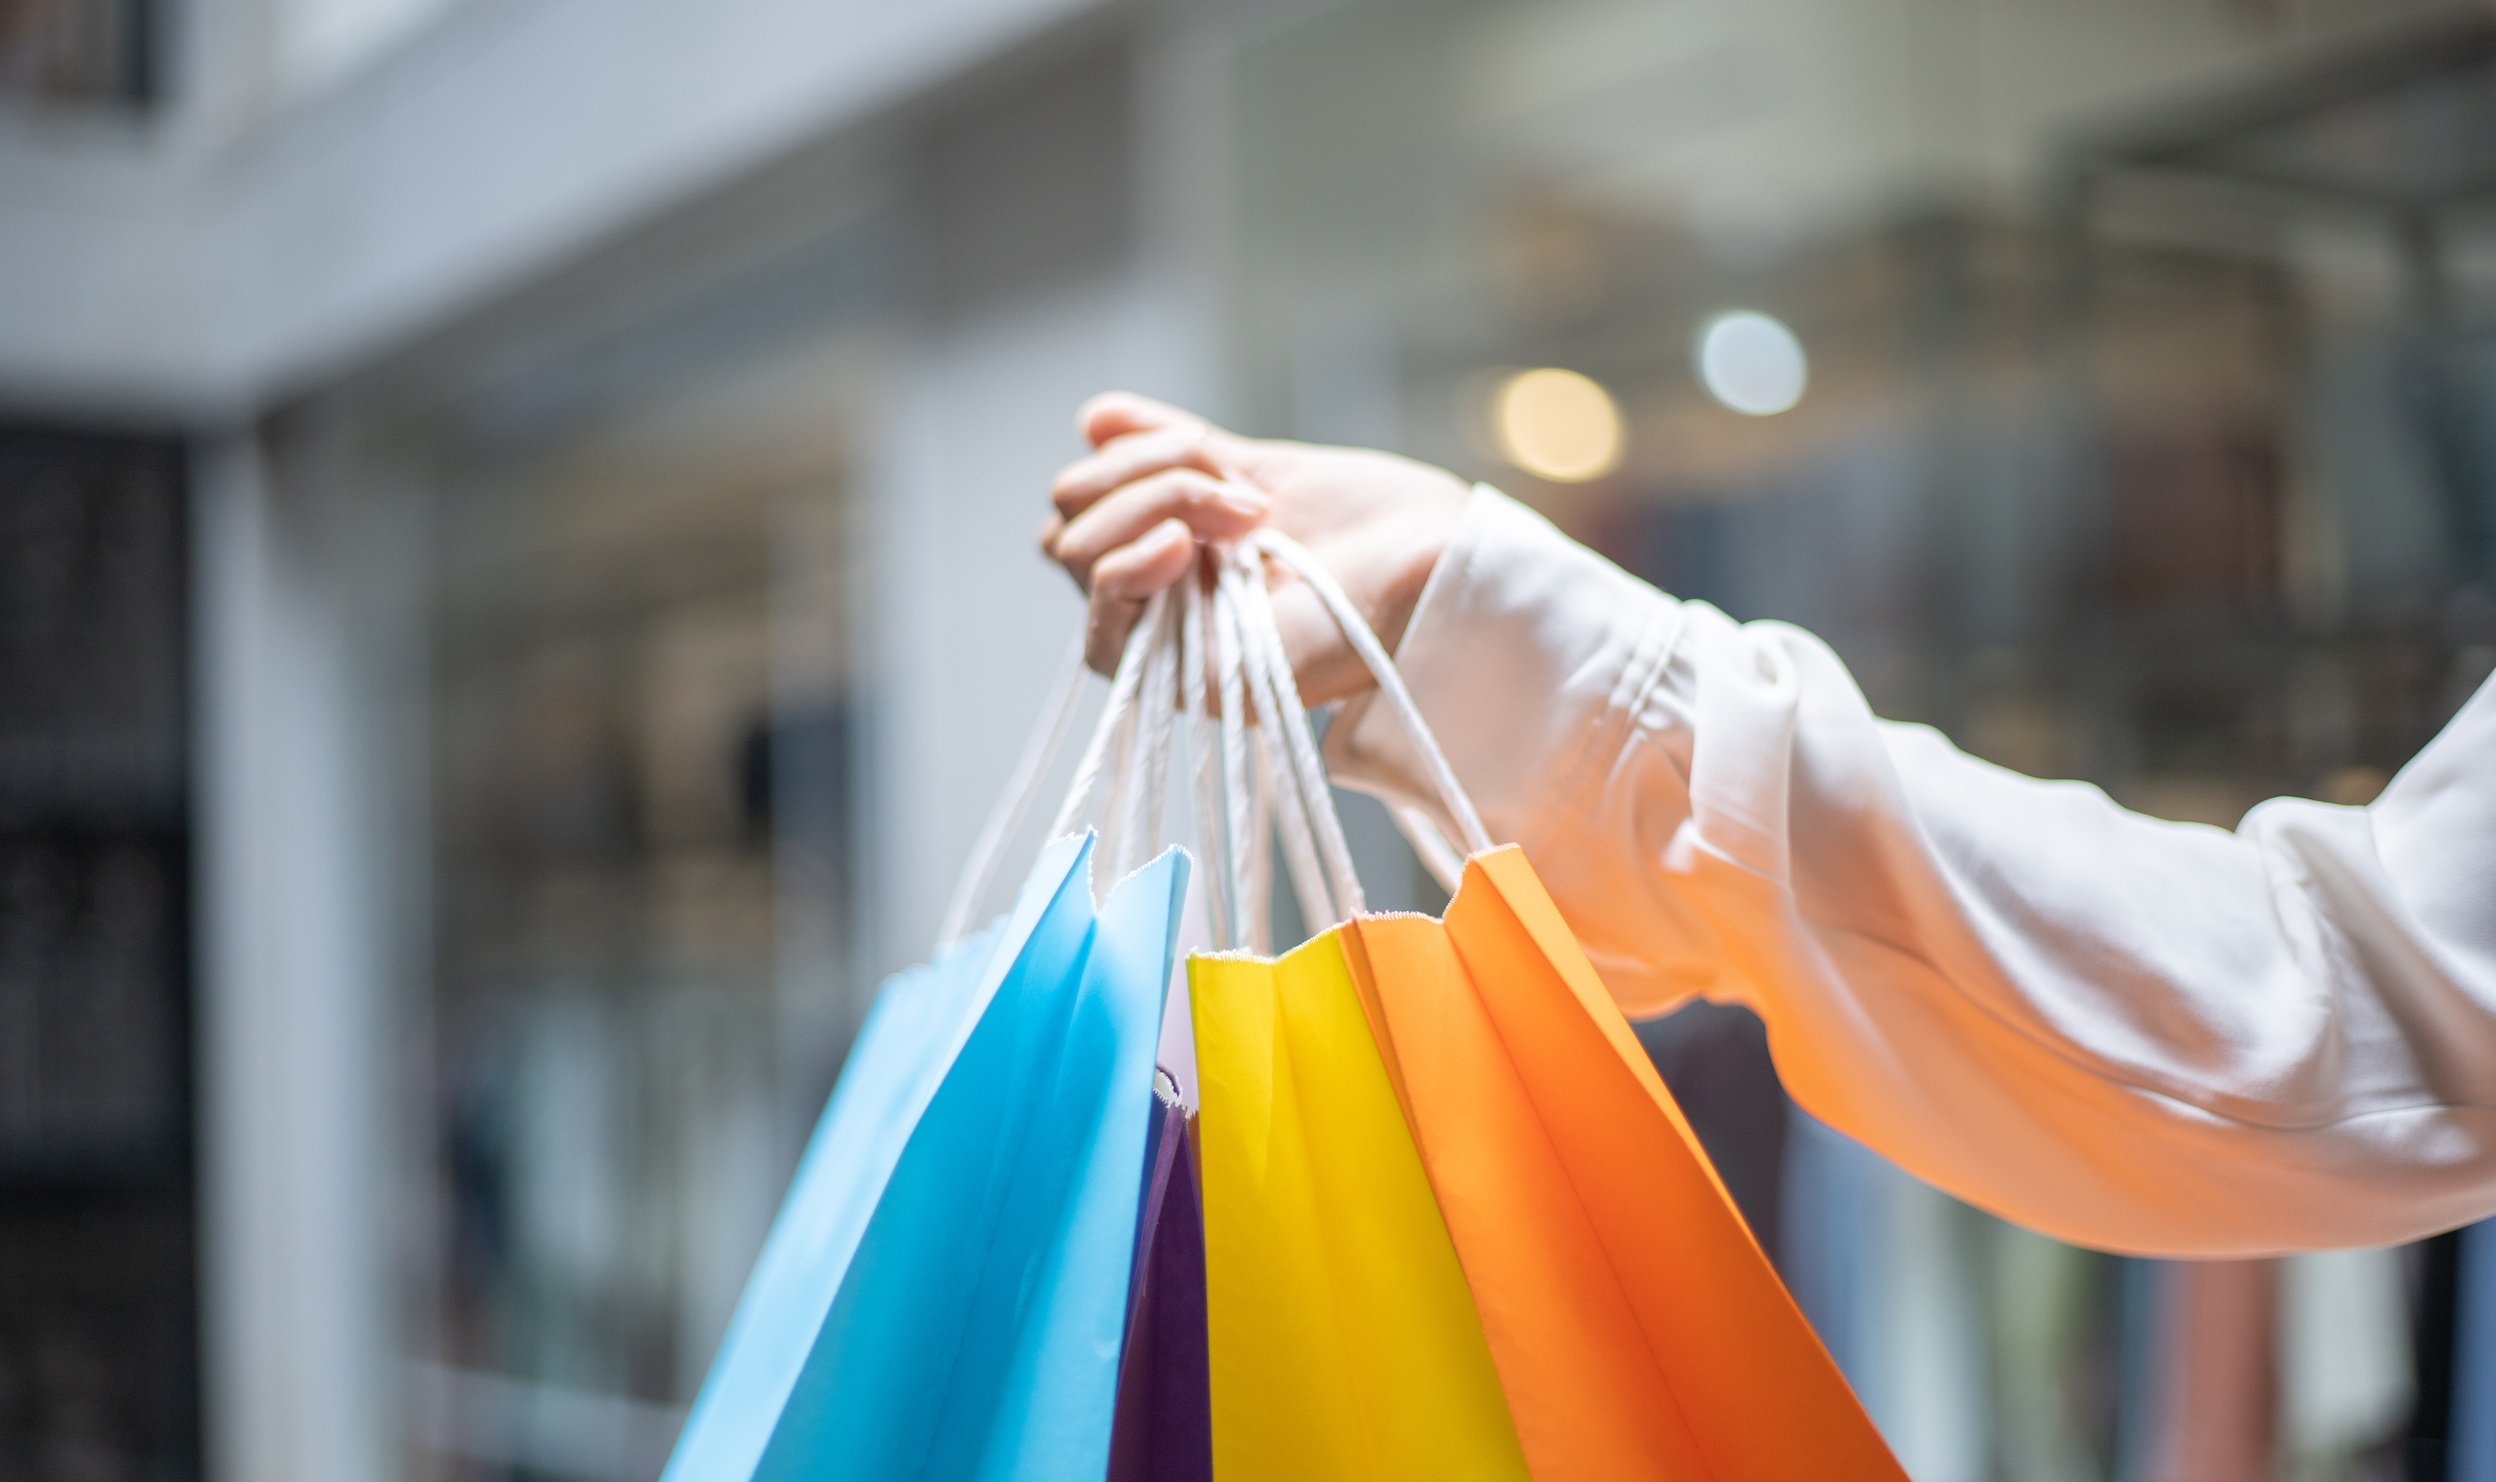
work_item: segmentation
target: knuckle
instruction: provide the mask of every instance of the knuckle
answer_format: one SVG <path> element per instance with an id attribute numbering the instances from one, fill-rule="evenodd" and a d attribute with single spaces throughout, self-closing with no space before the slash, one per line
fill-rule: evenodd
<path id="1" fill-rule="evenodd" d="M 1191 467 L 1172 467 L 1155 474 L 1152 481 L 1156 506 L 1191 509 L 1202 506 L 1217 492 L 1217 485 L 1205 472 Z"/>
<path id="2" fill-rule="evenodd" d="M 1104 538 L 1099 520 L 1077 519 L 1064 525 L 1057 536 L 1054 554 L 1062 562 L 1089 562 L 1103 555 L 1109 544 Z"/>
<path id="3" fill-rule="evenodd" d="M 1121 598 L 1131 597 L 1137 574 L 1137 565 L 1132 548 L 1125 548 L 1105 556 L 1093 564 L 1091 571 L 1091 586 L 1096 597 Z"/>
<path id="4" fill-rule="evenodd" d="M 1171 469 L 1192 466 L 1195 460 L 1197 438 L 1190 428 L 1158 427 L 1130 433 L 1111 444 L 1129 460 L 1130 477 L 1139 477 Z"/>
<path id="5" fill-rule="evenodd" d="M 1199 512 L 1229 515 L 1234 511 L 1236 497 L 1222 480 L 1208 474 L 1198 474 L 1188 489 L 1188 498 L 1191 508 Z"/>
<path id="6" fill-rule="evenodd" d="M 1172 468 L 1206 474 L 1218 471 L 1208 446 L 1208 431 L 1200 424 L 1191 424 L 1167 429 L 1164 460 Z"/>
<path id="7" fill-rule="evenodd" d="M 1160 572 L 1173 545 L 1167 538 L 1156 539 L 1153 532 L 1103 557 L 1094 567 L 1094 589 L 1128 601 L 1141 600 L 1168 580 Z"/>

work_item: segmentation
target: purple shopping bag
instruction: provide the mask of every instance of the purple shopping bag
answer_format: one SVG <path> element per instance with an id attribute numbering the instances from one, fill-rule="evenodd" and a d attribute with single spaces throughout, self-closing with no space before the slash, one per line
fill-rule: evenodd
<path id="1" fill-rule="evenodd" d="M 1107 1482 L 1211 1482 L 1212 1468 L 1203 1232 L 1190 1151 L 1186 1110 L 1157 1087 L 1126 1332 L 1115 1404 Z"/>

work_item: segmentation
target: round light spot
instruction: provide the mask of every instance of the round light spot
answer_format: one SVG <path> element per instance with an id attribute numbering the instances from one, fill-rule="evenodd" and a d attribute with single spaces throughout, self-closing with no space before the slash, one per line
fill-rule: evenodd
<path id="1" fill-rule="evenodd" d="M 1549 367 L 1524 370 L 1503 381 L 1492 400 L 1492 428 L 1500 455 L 1513 465 L 1538 477 L 1558 482 L 1582 482 L 1599 478 L 1619 467 L 1625 438 L 1621 415 L 1611 395 L 1598 383 L 1575 371 Z"/>
<path id="2" fill-rule="evenodd" d="M 1790 409 L 1802 398 L 1808 379 L 1807 362 L 1803 347 L 1790 329 L 1777 319 L 1752 310 L 1733 310 L 1713 316 L 1700 329 L 1696 343 L 1696 364 L 1701 381 L 1711 395 L 1728 408 L 1751 416 L 1768 416 Z"/>

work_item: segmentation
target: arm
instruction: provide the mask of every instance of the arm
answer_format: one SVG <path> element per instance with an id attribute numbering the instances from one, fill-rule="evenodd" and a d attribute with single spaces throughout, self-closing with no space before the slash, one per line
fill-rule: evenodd
<path id="1" fill-rule="evenodd" d="M 1191 569 L 1195 538 L 1230 539 L 1264 519 L 1296 536 L 1333 570 L 1387 641 L 1495 834 L 1522 843 L 1625 1009 L 1649 1014 L 1696 994 L 1751 1003 L 1765 1018 L 1782 1078 L 1804 1107 L 1933 1182 L 2016 1221 L 2095 1246 L 2172 1254 L 2243 1254 L 2400 1240 L 2496 1212 L 2496 683 L 2484 688 L 2368 810 L 2276 800 L 2232 833 L 2127 814 L 2093 787 L 2028 779 L 1962 755 L 1929 729 L 1879 722 L 1826 647 L 1784 624 L 1741 625 L 1637 583 L 1503 497 L 1387 454 L 1239 438 L 1161 404 L 1113 393 L 1086 406 L 1081 426 L 1096 450 L 1061 473 L 1043 545 L 1090 593 L 1096 663 L 1113 656 L 1143 597 Z M 1423 807 L 1392 723 L 1366 714 L 1358 667 L 1304 591 L 1275 597 L 1304 693 L 1350 700 L 1329 741 L 1344 779 Z"/>
<path id="2" fill-rule="evenodd" d="M 1412 613 L 1398 662 L 1496 835 L 1521 842 L 1626 1010 L 1652 1013 L 1694 994 L 1748 1002 L 1765 1017 L 1782 1078 L 1804 1107 L 1938 1185 L 2021 1223 L 2092 1245 L 2157 1253 L 2240 1254 L 2400 1240 L 2496 1212 L 2496 685 L 2487 686 L 2367 810 L 2280 799 L 2255 810 L 2236 833 L 2131 815 L 2085 784 L 2037 782 L 1963 755 L 1932 730 L 1877 721 L 1833 653 L 1783 624 L 1741 624 L 1638 584 L 1499 494 L 1477 492 Z M 1398 800 L 1422 805 L 1392 720 L 1353 700 L 1330 742 L 1340 776 Z"/>

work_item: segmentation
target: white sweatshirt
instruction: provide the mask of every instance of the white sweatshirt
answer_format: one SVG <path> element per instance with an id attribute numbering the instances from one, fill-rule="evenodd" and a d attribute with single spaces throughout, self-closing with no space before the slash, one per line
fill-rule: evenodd
<path id="1" fill-rule="evenodd" d="M 1944 1189 L 2010 1219 L 2078 1243 L 2141 1254 L 2257 1254 L 2402 1241 L 2496 1212 L 2496 681 L 2364 809 L 2282 798 L 2257 807 L 2234 833 L 2127 813 L 2092 785 L 2034 780 L 1962 754 L 1932 729 L 1877 720 L 1831 650 L 1793 626 L 1733 621 L 1635 581 L 1503 495 L 1482 489 L 1429 583 L 1396 657 L 1494 836 L 1521 844 L 1625 1011 L 1642 1016 L 1696 995 L 1747 1003 L 1763 1015 L 1783 1081 L 1805 1109 Z M 1337 721 L 1329 747 L 1340 779 L 1396 801 L 1433 807 L 1391 711 L 1357 699 Z"/>

